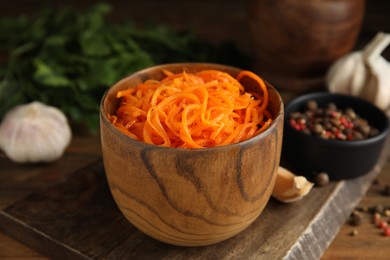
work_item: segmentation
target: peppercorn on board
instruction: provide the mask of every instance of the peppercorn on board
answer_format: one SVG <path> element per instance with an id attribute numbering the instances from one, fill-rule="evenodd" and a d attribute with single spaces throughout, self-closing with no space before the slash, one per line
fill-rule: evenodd
<path id="1" fill-rule="evenodd" d="M 80 157 L 74 155 L 75 151 L 70 155 L 66 154 L 57 164 L 62 165 L 72 165 L 74 172 L 72 176 L 56 184 L 31 194 L 6 208 L 0 212 L 0 230 L 50 258 L 66 258 L 73 259 L 104 258 L 123 259 L 131 257 L 136 259 L 141 258 L 159 259 L 163 258 L 176 259 L 224 259 L 228 258 L 253 259 L 318 259 L 323 253 L 378 174 L 386 160 L 390 145 L 390 138 L 377 166 L 365 176 L 353 180 L 333 182 L 323 187 L 315 187 L 307 197 L 300 201 L 286 205 L 271 198 L 263 212 L 252 225 L 234 237 L 218 244 L 205 247 L 184 248 L 168 245 L 157 241 L 141 233 L 124 218 L 113 201 L 105 178 L 103 164 L 99 156 L 92 155 L 79 159 L 86 154 L 80 150 Z M 25 171 L 26 167 L 9 163 L 3 164 L 7 159 L 0 156 L 0 165 L 6 165 L 6 171 L 15 174 Z M 49 177 L 54 168 L 36 165 L 34 169 L 36 173 L 41 166 L 43 176 Z"/>

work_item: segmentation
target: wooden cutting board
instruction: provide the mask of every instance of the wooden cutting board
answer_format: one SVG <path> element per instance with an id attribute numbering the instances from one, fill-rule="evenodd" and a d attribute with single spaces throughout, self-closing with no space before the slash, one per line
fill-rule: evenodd
<path id="1" fill-rule="evenodd" d="M 63 178 L 61 182 L 31 194 L 6 208 L 0 211 L 0 229 L 9 235 L 50 258 L 77 259 L 192 259 L 315 259 L 321 256 L 348 217 L 350 213 L 363 196 L 380 171 L 385 161 L 385 151 L 377 166 L 365 176 L 353 180 L 333 182 L 324 187 L 315 187 L 308 196 L 301 201 L 291 204 L 283 204 L 271 198 L 264 211 L 254 223 L 235 237 L 215 245 L 204 247 L 187 248 L 168 245 L 157 241 L 141 233 L 124 218 L 113 201 L 106 180 L 102 161 L 99 156 L 80 157 L 75 154 L 67 155 L 52 167 L 43 168 L 38 166 L 32 172 L 36 174 L 41 168 L 40 179 L 65 171 L 68 178 Z M 18 176 L 18 172 L 26 171 L 27 167 L 9 164 L 6 172 L 12 172 L 12 176 Z M 0 157 L 0 164 L 7 163 L 6 159 Z"/>

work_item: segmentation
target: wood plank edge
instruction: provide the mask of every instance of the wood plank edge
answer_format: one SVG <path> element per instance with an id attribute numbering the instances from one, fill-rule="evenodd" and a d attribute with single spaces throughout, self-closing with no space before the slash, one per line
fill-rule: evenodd
<path id="1" fill-rule="evenodd" d="M 51 258 L 60 259 L 90 259 L 90 258 L 78 251 L 73 249 L 67 245 L 51 237 L 35 228 L 5 212 L 1 210 L 0 215 L 0 228 L 4 233 L 17 240 L 23 244 L 37 251 L 43 255 Z"/>
<path id="2" fill-rule="evenodd" d="M 292 246 L 283 258 L 284 259 L 319 259 L 324 253 L 347 220 L 353 210 L 365 195 L 373 182 L 381 172 L 390 154 L 388 150 L 390 143 L 390 138 L 388 138 L 380 159 L 374 168 L 370 172 L 363 176 L 353 179 L 340 181 L 336 186 L 332 195 L 327 200 L 322 208 L 316 215 L 303 232 L 302 236 Z"/>
<path id="3" fill-rule="evenodd" d="M 369 180 L 365 183 L 361 183 L 357 186 L 352 184 L 352 182 L 342 181 L 338 184 L 333 194 L 327 201 L 321 211 L 319 211 L 313 220 L 312 220 L 304 231 L 302 235 L 287 253 L 284 259 L 320 259 L 320 258 L 336 236 L 340 229 L 344 225 L 352 211 L 364 196 L 371 184 L 370 180 L 374 180 L 375 176 L 379 174 L 380 170 L 370 173 Z M 346 197 L 346 192 L 352 195 L 353 199 L 349 201 Z M 343 204 L 343 208 L 339 207 Z"/>

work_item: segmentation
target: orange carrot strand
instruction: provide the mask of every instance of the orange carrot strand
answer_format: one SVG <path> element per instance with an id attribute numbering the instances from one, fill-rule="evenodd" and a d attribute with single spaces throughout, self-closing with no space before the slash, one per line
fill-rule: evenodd
<path id="1" fill-rule="evenodd" d="M 134 87 L 119 91 L 116 98 L 120 98 L 119 107 L 114 115 L 106 115 L 112 124 L 129 137 L 151 144 L 168 147 L 197 148 L 212 147 L 240 142 L 250 138 L 266 130 L 272 122 L 272 115 L 267 109 L 269 102 L 269 93 L 263 80 L 254 73 L 247 71 L 242 71 L 235 78 L 224 72 L 216 70 L 206 70 L 195 73 L 185 72 L 175 73 L 165 70 L 161 72 L 166 76 L 161 80 L 148 80 Z M 259 85 L 259 93 L 248 93 L 240 82 L 245 76 L 253 80 Z"/>

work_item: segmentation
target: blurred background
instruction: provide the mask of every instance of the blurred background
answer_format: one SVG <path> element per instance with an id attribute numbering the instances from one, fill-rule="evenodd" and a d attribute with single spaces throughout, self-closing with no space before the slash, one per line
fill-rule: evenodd
<path id="1" fill-rule="evenodd" d="M 220 43 L 226 41 L 232 41 L 238 45 L 243 51 L 250 53 L 250 38 L 247 23 L 247 11 L 249 0 L 190 0 L 186 1 L 172 0 L 161 1 L 157 0 L 129 1 L 112 0 L 104 2 L 113 6 L 112 12 L 109 16 L 112 21 L 119 21 L 123 19 L 130 19 L 135 21 L 139 24 L 143 24 L 146 22 L 161 23 L 179 30 L 195 29 L 198 36 L 214 43 Z M 89 0 L 54 0 L 50 1 L 46 0 L 23 0 L 19 1 L 3 1 L 1 5 L 0 12 L 1 16 L 33 15 L 40 9 L 46 6 L 58 7 L 71 6 L 81 10 L 84 10 L 91 6 L 104 1 Z M 363 36 L 370 38 L 379 30 L 390 31 L 390 24 L 388 16 L 390 12 L 390 2 L 386 0 L 370 0 L 366 2 L 366 11 L 362 28 Z"/>
<path id="2" fill-rule="evenodd" d="M 0 119 L 11 106 L 33 100 L 37 100 L 59 107 L 75 122 L 84 122 L 92 129 L 96 129 L 98 120 L 98 104 L 105 89 L 120 78 L 139 69 L 161 63 L 187 61 L 215 62 L 252 70 L 258 73 L 280 90 L 286 100 L 295 95 L 325 88 L 323 79 L 327 69 L 335 59 L 353 50 L 360 49 L 379 31 L 390 32 L 390 2 L 385 0 L 334 0 L 315 1 L 281 0 L 277 1 L 265 0 L 197 0 L 181 1 L 173 0 L 113 1 L 75 0 L 63 1 L 26 0 L 22 1 L 2 1 L 0 12 Z M 383 54 L 388 59 L 390 52 L 388 47 Z"/>

